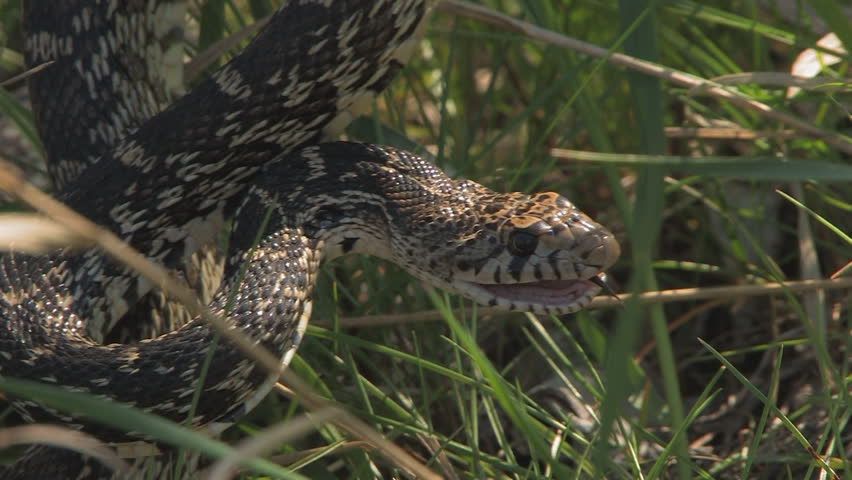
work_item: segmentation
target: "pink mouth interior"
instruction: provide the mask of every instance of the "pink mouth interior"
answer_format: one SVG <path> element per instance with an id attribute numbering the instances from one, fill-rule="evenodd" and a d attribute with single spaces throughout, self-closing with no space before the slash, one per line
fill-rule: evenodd
<path id="1" fill-rule="evenodd" d="M 575 280 L 552 280 L 512 284 L 479 284 L 479 286 L 497 297 L 506 299 L 518 303 L 524 303 L 559 306 L 572 304 L 585 296 L 591 291 L 600 289 L 593 281 L 573 279 Z"/>

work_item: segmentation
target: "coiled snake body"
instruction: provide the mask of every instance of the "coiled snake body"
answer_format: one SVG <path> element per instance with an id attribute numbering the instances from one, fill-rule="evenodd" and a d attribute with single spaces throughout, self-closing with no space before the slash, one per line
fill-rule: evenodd
<path id="1" fill-rule="evenodd" d="M 390 258 L 420 278 L 483 303 L 534 312 L 565 313 L 581 309 L 600 289 L 600 276 L 616 259 L 620 251 L 611 234 L 556 193 L 498 194 L 469 180 L 454 180 L 421 158 L 392 148 L 344 142 L 320 144 L 324 137 L 334 135 L 389 82 L 413 49 L 431 6 L 421 0 L 307 1 L 285 3 L 249 47 L 197 87 L 160 111 L 181 90 L 166 68 L 181 59 L 168 40 L 178 34 L 184 11 L 180 2 L 83 0 L 60 2 L 30 0 L 26 5 L 29 63 L 55 62 L 30 87 L 52 174 L 64 202 L 117 233 L 149 257 L 174 269 L 211 241 L 221 220 L 234 220 L 223 280 L 209 306 L 288 363 L 300 341 L 311 310 L 311 290 L 320 261 L 353 251 Z M 33 379 L 99 395 L 183 423 L 213 334 L 199 319 L 139 343 L 102 345 L 97 341 L 152 288 L 135 274 L 112 263 L 96 250 L 77 254 L 62 252 L 40 257 L 11 252 L 0 260 L 0 375 Z M 271 387 L 266 375 L 224 341 L 217 344 L 192 424 L 199 426 L 225 427 L 254 406 Z M 0 478 L 100 478 L 110 474 L 73 455 L 36 447 Z M 96 425 L 84 424 L 23 399 L 15 404 L 31 421 L 64 421 L 108 441 L 127 441 L 127 434 Z M 53 99 L 66 95 L 72 106 L 59 108 Z"/>

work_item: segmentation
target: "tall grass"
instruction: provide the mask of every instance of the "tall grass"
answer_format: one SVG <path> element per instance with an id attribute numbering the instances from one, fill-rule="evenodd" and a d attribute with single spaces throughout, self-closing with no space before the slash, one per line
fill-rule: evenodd
<path id="1" fill-rule="evenodd" d="M 498 190 L 559 191 L 616 233 L 625 253 L 609 276 L 619 292 L 746 285 L 832 276 L 852 260 L 852 168 L 850 55 L 821 70 L 819 83 L 788 99 L 789 70 L 797 55 L 820 40 L 815 12 L 850 46 L 849 9 L 839 0 L 812 1 L 810 11 L 795 2 L 647 1 L 491 1 L 482 4 L 540 27 L 706 79 L 823 130 L 830 140 L 817 140 L 772 117 L 654 78 L 512 31 L 439 11 L 417 56 L 376 104 L 373 113 L 353 123 L 348 138 L 392 144 L 429 155 L 450 174 L 470 178 Z M 850 379 L 850 289 L 648 305 L 630 300 L 617 309 L 593 310 L 559 318 L 518 314 L 483 314 L 470 302 L 426 288 L 392 264 L 352 256 L 326 266 L 318 283 L 313 325 L 291 368 L 326 396 L 336 400 L 447 478 L 824 478 L 851 478 Z M 308 478 L 381 478 L 405 476 L 388 462 L 330 425 L 279 446 L 279 459 Z M 272 10 L 267 0 L 209 2 L 194 10 L 197 41 L 187 51 L 199 52 Z M 304 412 L 298 400 L 272 395 L 222 439 L 231 442 Z M 444 321 L 346 329 L 347 317 L 406 313 L 436 309 Z M 0 91 L 0 107 L 26 136 L 32 136 L 31 122 L 15 97 Z M 0 66 L 15 68 L 20 46 L 11 35 Z M 3 26 L 13 34 L 14 22 L 4 18 Z M 578 153 L 554 154 L 553 147 Z"/>

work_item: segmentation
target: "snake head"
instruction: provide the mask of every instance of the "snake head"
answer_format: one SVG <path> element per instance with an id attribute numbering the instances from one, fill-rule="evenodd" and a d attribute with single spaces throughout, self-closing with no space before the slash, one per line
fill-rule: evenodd
<path id="1" fill-rule="evenodd" d="M 470 213 L 457 215 L 465 220 L 452 222 L 456 226 L 466 224 L 467 233 L 446 244 L 442 263 L 450 274 L 444 285 L 482 304 L 514 310 L 559 314 L 574 312 L 584 307 L 605 285 L 603 272 L 614 264 L 620 254 L 620 247 L 612 234 L 559 194 L 550 192 L 529 195 L 521 193 L 497 194 L 473 182 L 466 181 L 458 183 L 458 189 L 478 201 L 466 203 Z"/>
<path id="2" fill-rule="evenodd" d="M 606 286 L 603 272 L 614 264 L 620 254 L 620 247 L 611 233 L 557 193 L 497 193 L 472 181 L 451 179 L 431 163 L 410 153 L 373 145 L 332 144 L 325 146 L 324 159 L 340 159 L 339 171 L 352 163 L 346 156 L 365 159 L 355 164 L 359 172 L 352 191 L 368 189 L 372 193 L 356 195 L 361 200 L 335 203 L 351 210 L 339 217 L 352 219 L 369 217 L 375 220 L 355 220 L 344 229 L 349 248 L 338 248 L 339 252 L 356 251 L 388 258 L 429 283 L 459 293 L 485 305 L 541 313 L 570 313 L 581 309 Z M 370 213 L 371 205 L 380 204 L 382 213 Z M 335 186 L 338 197 L 350 190 Z"/>

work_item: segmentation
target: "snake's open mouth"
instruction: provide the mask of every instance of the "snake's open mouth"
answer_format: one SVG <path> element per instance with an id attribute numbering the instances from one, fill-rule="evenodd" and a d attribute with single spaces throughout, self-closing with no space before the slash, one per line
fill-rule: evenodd
<path id="1" fill-rule="evenodd" d="M 480 286 L 497 297 L 512 300 L 516 302 L 558 306 L 571 304 L 591 293 L 596 294 L 601 288 L 588 280 L 551 280 L 513 284 L 481 284 Z"/>
<path id="2" fill-rule="evenodd" d="M 472 291 L 471 296 L 485 304 L 516 310 L 528 310 L 537 312 L 560 313 L 569 313 L 577 311 L 585 306 L 602 290 L 612 293 L 605 281 L 605 274 L 601 273 L 597 276 L 588 279 L 548 280 L 508 284 L 494 284 L 468 283 Z"/>

